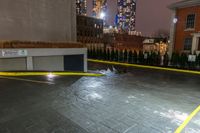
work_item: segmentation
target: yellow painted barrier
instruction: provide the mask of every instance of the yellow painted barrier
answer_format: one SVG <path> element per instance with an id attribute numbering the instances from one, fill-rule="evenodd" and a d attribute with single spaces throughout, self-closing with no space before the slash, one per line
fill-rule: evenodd
<path id="1" fill-rule="evenodd" d="M 198 106 L 187 118 L 177 129 L 174 133 L 181 133 L 183 130 L 192 119 L 200 110 L 200 106 Z"/>
<path id="2" fill-rule="evenodd" d="M 46 84 L 53 85 L 54 83 L 53 82 L 43 81 L 36 80 L 28 79 L 20 78 L 16 77 L 18 78 L 14 77 L 10 77 L 0 76 L 0 79 L 4 79 L 15 80 L 27 82 L 37 83 L 42 84 Z"/>
<path id="3" fill-rule="evenodd" d="M 102 74 L 94 73 L 90 73 L 74 72 L 0 72 L 0 76 L 46 76 L 50 75 L 61 76 L 89 76 L 94 77 L 105 76 Z"/>
<path id="4" fill-rule="evenodd" d="M 101 63 L 115 65 L 119 65 L 129 67 L 136 67 L 140 68 L 153 69 L 160 70 L 171 71 L 185 73 L 196 74 L 200 75 L 200 71 L 185 70 L 181 69 L 170 68 L 160 67 L 154 66 L 142 65 L 134 64 L 122 63 L 116 62 L 106 61 L 98 60 L 88 59 L 89 62 Z"/>

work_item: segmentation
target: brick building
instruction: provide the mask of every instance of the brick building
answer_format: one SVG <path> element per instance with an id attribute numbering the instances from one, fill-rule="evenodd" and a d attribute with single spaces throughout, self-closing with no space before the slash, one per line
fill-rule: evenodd
<path id="1" fill-rule="evenodd" d="M 102 19 L 98 19 L 93 17 L 84 16 L 80 15 L 77 15 L 77 41 L 80 42 L 81 42 L 88 45 L 99 45 L 103 43 L 103 21 Z"/>
<path id="2" fill-rule="evenodd" d="M 117 49 L 129 49 L 138 51 L 143 50 L 143 42 L 145 38 L 141 36 L 132 35 L 124 34 L 114 34 L 114 38 L 112 46 Z"/>
<path id="3" fill-rule="evenodd" d="M 170 44 L 169 49 L 170 55 L 173 51 L 178 52 L 185 52 L 189 53 L 190 52 L 194 53 L 195 52 L 199 53 L 200 49 L 200 5 L 200 1 L 198 0 L 182 0 L 184 1 L 177 2 L 169 6 L 169 7 L 173 12 L 171 29 L 170 34 L 170 40 L 171 44 Z"/>

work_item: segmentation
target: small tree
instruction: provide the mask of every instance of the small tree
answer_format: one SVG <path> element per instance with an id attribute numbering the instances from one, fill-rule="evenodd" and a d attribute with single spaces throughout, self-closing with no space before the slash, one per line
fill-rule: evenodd
<path id="1" fill-rule="evenodd" d="M 144 64 L 148 64 L 148 52 L 146 50 L 144 53 Z"/>
<path id="2" fill-rule="evenodd" d="M 126 49 L 124 51 L 124 60 L 123 58 L 124 62 L 128 62 L 127 61 L 128 56 L 127 58 L 128 54 L 128 53 Z"/>
<path id="3" fill-rule="evenodd" d="M 115 52 L 115 61 L 117 61 L 118 63 L 119 59 L 119 53 L 117 49 Z"/>
<path id="4" fill-rule="evenodd" d="M 87 52 L 88 58 L 91 58 L 91 51 L 88 47 Z"/>
<path id="5" fill-rule="evenodd" d="M 102 61 L 103 57 L 103 52 L 101 47 L 99 50 L 99 59 L 101 59 Z"/>
<path id="6" fill-rule="evenodd" d="M 114 61 L 115 56 L 115 52 L 114 49 L 111 49 L 111 55 L 110 60 L 113 61 Z"/>
<path id="7" fill-rule="evenodd" d="M 133 54 L 131 50 L 129 50 L 128 59 L 128 63 L 132 63 L 133 61 Z"/>
<path id="8" fill-rule="evenodd" d="M 96 53 L 96 59 L 100 59 L 100 50 L 101 49 L 97 48 Z"/>
<path id="9" fill-rule="evenodd" d="M 160 66 L 161 64 L 161 57 L 160 52 L 158 52 L 157 57 L 156 65 Z"/>
<path id="10" fill-rule="evenodd" d="M 151 57 L 150 55 L 151 59 L 150 65 L 156 65 L 157 57 L 156 53 L 154 52 L 152 52 Z"/>
<path id="11" fill-rule="evenodd" d="M 182 53 L 180 57 L 180 64 L 181 68 L 185 68 L 188 60 L 187 54 L 186 53 Z"/>
<path id="12" fill-rule="evenodd" d="M 179 65 L 179 59 L 180 61 L 179 53 L 173 53 L 172 56 L 172 62 L 173 66 L 178 67 Z"/>
<path id="13" fill-rule="evenodd" d="M 123 62 L 123 50 L 120 50 L 119 57 L 119 61 L 122 62 Z"/>
<path id="14" fill-rule="evenodd" d="M 103 53 L 103 60 L 106 60 L 107 58 L 107 52 L 106 48 L 104 48 Z"/>
<path id="15" fill-rule="evenodd" d="M 167 52 L 166 52 L 164 56 L 164 58 L 163 62 L 164 66 L 168 66 L 169 62 L 169 56 Z"/>
<path id="16" fill-rule="evenodd" d="M 134 49 L 133 58 L 133 63 L 137 63 L 138 57 L 138 55 L 136 51 Z"/>
<path id="17" fill-rule="evenodd" d="M 144 63 L 144 55 L 142 51 L 139 51 L 139 63 L 142 64 Z"/>
<path id="18" fill-rule="evenodd" d="M 107 60 L 110 60 L 110 51 L 111 50 L 107 49 Z"/>
<path id="19" fill-rule="evenodd" d="M 96 51 L 95 47 L 93 47 L 92 54 L 92 58 L 95 59 L 96 59 Z"/>

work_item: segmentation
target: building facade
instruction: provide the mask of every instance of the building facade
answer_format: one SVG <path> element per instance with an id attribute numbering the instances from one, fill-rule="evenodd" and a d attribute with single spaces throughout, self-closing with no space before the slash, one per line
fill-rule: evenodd
<path id="1" fill-rule="evenodd" d="M 68 70 L 69 71 L 87 71 L 87 49 L 82 46 L 77 46 L 76 17 L 76 1 L 72 0 L 64 0 L 60 1 L 50 0 L 17 0 L 13 1 L 7 0 L 1 0 L 0 3 L 0 41 L 0 71 L 29 70 L 62 71 Z M 72 63 L 70 62 L 75 61 Z"/>
<path id="2" fill-rule="evenodd" d="M 136 0 L 118 0 L 117 2 L 118 10 L 116 18 L 117 20 L 116 19 L 116 24 L 118 28 L 119 31 L 129 33 L 135 31 L 136 15 Z"/>
<path id="3" fill-rule="evenodd" d="M 87 0 L 76 0 L 76 11 L 77 15 L 87 15 Z"/>
<path id="4" fill-rule="evenodd" d="M 171 43 L 169 49 L 170 55 L 172 52 L 176 52 L 199 53 L 200 49 L 200 1 L 198 0 L 183 0 L 183 1 L 175 3 L 169 6 L 169 8 L 173 11 L 172 22 L 170 37 Z"/>
<path id="5" fill-rule="evenodd" d="M 143 42 L 145 38 L 141 36 L 131 35 L 125 34 L 121 34 L 116 33 L 113 37 L 114 37 L 112 45 L 113 48 L 118 49 L 126 49 L 138 51 L 143 51 Z"/>
<path id="6" fill-rule="evenodd" d="M 93 17 L 84 16 L 80 15 L 77 15 L 77 41 L 88 45 L 99 45 L 103 43 L 103 21 L 102 19 L 98 19 Z"/>
<path id="7" fill-rule="evenodd" d="M 107 7 L 107 0 L 93 0 L 92 2 L 93 8 L 92 12 L 92 16 L 98 18 L 102 18 L 102 20 L 105 16 L 103 15 L 106 13 Z"/>

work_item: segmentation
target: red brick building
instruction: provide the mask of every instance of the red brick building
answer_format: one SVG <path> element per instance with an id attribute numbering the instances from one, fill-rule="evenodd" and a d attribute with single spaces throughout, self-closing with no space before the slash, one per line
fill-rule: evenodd
<path id="1" fill-rule="evenodd" d="M 173 51 L 176 52 L 190 52 L 194 53 L 195 52 L 199 53 L 200 51 L 200 6 L 200 0 L 185 0 L 178 2 L 171 5 L 169 7 L 173 12 L 172 22 L 170 34 L 171 45 L 170 45 L 169 49 L 170 55 Z"/>
<path id="2" fill-rule="evenodd" d="M 114 34 L 113 47 L 117 49 L 127 49 L 139 51 L 141 50 L 142 52 L 143 48 L 143 42 L 145 39 L 145 37 L 133 35 L 123 34 Z"/>

